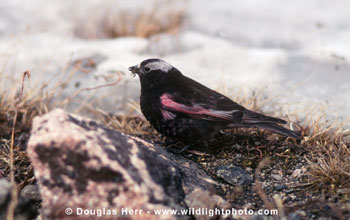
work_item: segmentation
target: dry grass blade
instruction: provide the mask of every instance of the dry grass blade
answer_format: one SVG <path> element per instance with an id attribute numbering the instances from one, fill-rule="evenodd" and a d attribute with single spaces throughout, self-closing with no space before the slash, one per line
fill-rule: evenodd
<path id="1" fill-rule="evenodd" d="M 313 112 L 320 112 L 318 116 L 310 115 L 304 119 L 304 128 L 309 136 L 304 139 L 303 144 L 306 148 L 309 148 L 310 154 L 306 158 L 308 165 L 308 172 L 310 179 L 309 180 L 316 189 L 323 191 L 336 193 L 338 189 L 346 188 L 350 187 L 350 143 L 348 139 L 349 134 L 345 127 L 349 120 L 350 119 L 343 119 L 335 118 L 331 124 L 326 119 L 325 121 L 326 115 L 323 108 L 319 111 L 313 107 Z"/>
<path id="2" fill-rule="evenodd" d="M 79 37 L 91 39 L 100 38 L 114 38 L 128 36 L 133 36 L 145 38 L 162 33 L 169 33 L 174 34 L 180 29 L 185 19 L 185 11 L 179 8 L 174 4 L 169 5 L 165 3 L 161 4 L 153 4 L 152 8 L 144 7 L 140 9 L 135 9 L 131 14 L 129 10 L 120 10 L 122 9 L 114 10 L 110 9 L 109 13 L 104 10 L 99 14 L 94 13 L 96 15 L 85 19 L 78 24 L 75 32 Z"/>
<path id="3" fill-rule="evenodd" d="M 342 188 L 350 188 L 350 152 L 349 148 L 346 144 L 342 144 L 338 146 L 334 145 L 324 146 L 318 146 L 319 148 L 310 158 L 306 158 L 309 164 L 309 173 L 312 178 L 314 182 L 314 186 L 318 188 L 327 189 L 327 191 L 331 191 L 336 192 L 337 189 Z"/>
<path id="4" fill-rule="evenodd" d="M 30 72 L 26 70 L 23 74 L 22 79 L 22 86 L 20 92 L 19 98 L 16 104 L 15 105 L 15 113 L 13 121 L 11 137 L 10 152 L 10 178 L 12 187 L 11 194 L 11 201 L 8 207 L 6 219 L 9 220 L 13 220 L 14 218 L 14 212 L 18 201 L 17 194 L 18 194 L 14 176 L 14 141 L 15 129 L 17 120 L 18 112 L 18 106 L 22 99 L 24 88 L 24 82 L 26 77 L 29 78 L 30 76 Z"/>
<path id="5" fill-rule="evenodd" d="M 267 195 L 262 187 L 262 184 L 259 177 L 261 173 L 261 170 L 266 167 L 271 163 L 271 160 L 268 158 L 264 158 L 263 160 L 259 162 L 257 169 L 255 171 L 255 182 L 254 189 L 259 196 L 263 201 L 266 208 L 272 210 L 272 209 L 276 209 L 276 207 L 274 203 L 270 201 Z"/>

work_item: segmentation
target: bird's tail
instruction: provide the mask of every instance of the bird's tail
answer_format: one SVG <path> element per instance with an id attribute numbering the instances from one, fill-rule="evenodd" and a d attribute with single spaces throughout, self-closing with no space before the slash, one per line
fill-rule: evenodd
<path id="1" fill-rule="evenodd" d="M 254 127 L 263 129 L 276 133 L 286 136 L 292 137 L 299 140 L 301 139 L 301 135 L 294 131 L 288 129 L 276 124 L 272 123 L 257 123 L 253 125 Z"/>

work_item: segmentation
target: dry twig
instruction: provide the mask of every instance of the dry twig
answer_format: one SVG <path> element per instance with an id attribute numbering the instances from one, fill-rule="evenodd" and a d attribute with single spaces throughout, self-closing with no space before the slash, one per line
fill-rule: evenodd
<path id="1" fill-rule="evenodd" d="M 9 220 L 13 220 L 14 218 L 14 214 L 15 208 L 18 202 L 18 194 L 17 187 L 15 182 L 14 173 L 14 143 L 15 129 L 17 120 L 19 105 L 22 99 L 24 88 L 24 81 L 26 77 L 29 78 L 30 76 L 30 72 L 26 70 L 23 74 L 22 79 L 22 86 L 20 92 L 19 98 L 15 105 L 15 113 L 13 121 L 11 137 L 10 152 L 10 178 L 12 187 L 11 192 L 11 200 L 7 210 L 7 214 L 6 219 Z"/>
<path id="2" fill-rule="evenodd" d="M 95 90 L 101 88 L 106 87 L 113 86 L 117 84 L 121 81 L 122 77 L 121 72 L 117 71 L 116 73 L 118 74 L 118 79 L 115 81 L 111 83 L 106 84 L 97 86 L 96 87 L 88 88 L 82 88 L 78 90 L 71 96 L 67 98 L 63 101 L 61 105 L 64 106 L 68 103 L 74 98 L 82 92 L 85 91 Z"/>

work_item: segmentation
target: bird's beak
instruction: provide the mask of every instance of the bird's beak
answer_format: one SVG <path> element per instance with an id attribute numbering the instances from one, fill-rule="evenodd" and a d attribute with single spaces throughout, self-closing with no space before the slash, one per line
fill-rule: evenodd
<path id="1" fill-rule="evenodd" d="M 132 73 L 134 77 L 137 73 L 138 75 L 139 69 L 138 65 L 134 65 L 136 66 L 132 66 L 127 69 L 132 72 Z"/>

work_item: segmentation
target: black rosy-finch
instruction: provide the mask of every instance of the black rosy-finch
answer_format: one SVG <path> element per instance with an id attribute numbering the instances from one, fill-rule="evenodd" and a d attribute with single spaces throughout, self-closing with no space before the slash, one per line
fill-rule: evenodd
<path id="1" fill-rule="evenodd" d="M 278 124 L 286 124 L 286 121 L 278 118 L 271 117 L 255 112 L 249 110 L 238 104 L 227 97 L 185 76 L 177 69 L 168 63 L 160 59 L 147 59 L 137 65 L 128 68 L 134 75 L 138 74 L 141 84 L 141 89 L 140 104 L 142 113 L 155 129 L 164 136 L 176 139 L 186 144 L 203 143 L 210 143 L 220 130 L 238 127 L 251 128 L 259 128 L 283 135 L 295 138 L 300 140 L 300 135 L 294 131 L 284 128 Z"/>

